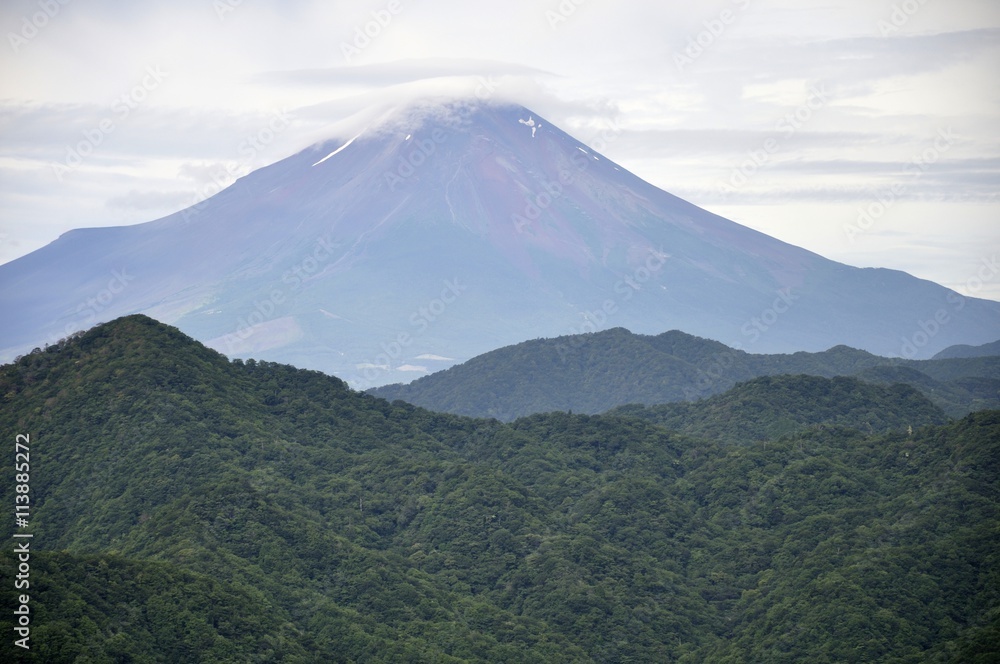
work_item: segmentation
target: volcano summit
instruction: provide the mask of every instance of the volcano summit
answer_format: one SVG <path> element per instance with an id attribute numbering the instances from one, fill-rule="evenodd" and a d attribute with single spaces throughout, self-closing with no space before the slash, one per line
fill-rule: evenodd
<path id="1" fill-rule="evenodd" d="M 126 227 L 72 230 L 48 246 L 0 267 L 0 346 L 4 360 L 98 322 L 133 313 L 147 313 L 232 356 L 251 356 L 334 373 L 359 387 L 404 381 L 496 348 L 526 340 L 621 326 L 644 335 L 679 329 L 753 352 L 817 351 L 842 343 L 886 356 L 929 357 L 950 345 L 994 342 L 1000 330 L 1000 303 L 970 298 L 896 270 L 856 268 L 840 264 L 719 217 L 648 184 L 524 107 L 451 102 L 410 106 L 372 122 L 359 133 L 324 142 L 246 176 L 203 203 L 155 221 Z"/>

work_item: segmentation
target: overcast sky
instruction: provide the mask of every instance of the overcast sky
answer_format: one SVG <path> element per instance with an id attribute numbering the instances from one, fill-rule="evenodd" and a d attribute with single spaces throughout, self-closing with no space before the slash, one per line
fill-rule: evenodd
<path id="1" fill-rule="evenodd" d="M 992 0 L 723 0 L 694 3 L 657 0 L 509 0 L 484 4 L 446 0 L 383 0 L 345 3 L 314 0 L 185 0 L 128 3 L 120 0 L 4 0 L 0 13 L 0 263 L 28 253 L 73 228 L 139 223 L 182 209 L 244 174 L 338 133 L 337 123 L 375 102 L 444 93 L 519 101 L 653 184 L 724 216 L 850 265 L 898 268 L 973 295 L 1000 300 L 1000 136 L 1000 3 Z"/>

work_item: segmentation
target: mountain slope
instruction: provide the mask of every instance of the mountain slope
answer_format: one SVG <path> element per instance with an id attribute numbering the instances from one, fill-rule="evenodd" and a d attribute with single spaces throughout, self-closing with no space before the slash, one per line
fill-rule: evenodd
<path id="1" fill-rule="evenodd" d="M 443 372 L 422 378 L 409 385 L 392 385 L 378 388 L 372 393 L 390 400 L 399 399 L 439 411 L 495 418 L 506 421 L 531 413 L 570 410 L 594 414 L 624 403 L 677 401 L 684 398 L 684 387 L 696 383 L 699 375 L 697 367 L 685 360 L 652 347 L 646 339 L 618 327 L 604 332 L 572 338 L 534 340 L 482 355 Z M 633 371 L 636 357 L 644 358 L 640 369 Z"/>
<path id="2" fill-rule="evenodd" d="M 933 359 L 971 358 L 976 357 L 1000 356 L 1000 340 L 994 342 L 985 344 L 978 346 L 958 345 L 947 348 L 935 355 Z"/>
<path id="3" fill-rule="evenodd" d="M 582 661 L 583 652 L 536 620 L 519 617 L 434 579 L 407 560 L 413 541 L 394 545 L 405 511 L 438 499 L 473 470 L 449 450 L 473 430 L 470 422 L 448 418 L 439 426 L 430 414 L 416 416 L 347 390 L 341 381 L 312 372 L 254 362 L 235 364 L 177 332 L 145 317 L 130 317 L 99 327 L 66 344 L 27 357 L 0 373 L 5 405 L 1 419 L 5 430 L 32 431 L 36 506 L 31 519 L 36 541 L 77 556 L 113 556 L 167 563 L 170 569 L 208 576 L 237 593 L 256 593 L 282 620 L 269 631 L 275 638 L 290 629 L 309 657 L 272 661 L 483 661 L 511 659 Z M 527 528 L 534 523 L 529 506 L 516 512 Z M 173 616 L 201 626 L 212 616 Z M 112 592 L 130 603 L 135 593 L 117 588 Z M 198 653 L 196 661 L 214 661 L 209 653 Z M 40 403 L 47 404 L 43 416 L 34 411 Z"/>
<path id="4" fill-rule="evenodd" d="M 363 387 L 399 381 L 525 339 L 621 326 L 646 334 L 676 328 L 761 352 L 821 349 L 844 343 L 886 355 L 928 356 L 952 344 L 993 341 L 1000 326 L 1000 303 L 962 297 L 940 286 L 891 270 L 849 268 L 712 214 L 640 180 L 527 109 L 515 106 L 454 103 L 415 105 L 378 118 L 357 135 L 339 137 L 254 172 L 194 208 L 134 227 L 73 230 L 48 246 L 0 267 L 0 350 L 8 359 L 47 338 L 50 343 L 99 321 L 140 311 L 177 327 L 230 356 L 261 357 L 326 371 Z"/>
<path id="5" fill-rule="evenodd" d="M 994 565 L 1000 551 L 990 533 L 973 525 L 978 517 L 992 521 L 997 499 L 998 444 L 993 425 L 999 422 L 997 412 L 976 413 L 952 426 L 918 431 L 912 438 L 896 435 L 848 443 L 849 452 L 834 442 L 838 435 L 822 431 L 789 444 L 818 447 L 809 459 L 785 464 L 781 472 L 768 471 L 766 455 L 751 453 L 741 462 L 730 456 L 727 476 L 732 491 L 747 490 L 746 502 L 708 508 L 702 516 L 721 527 L 728 525 L 744 533 L 746 545 L 722 551 L 716 561 L 735 578 L 755 576 L 756 587 L 740 593 L 734 604 L 736 616 L 728 639 L 703 654 L 706 661 L 991 661 L 1000 656 L 1000 615 L 978 592 L 1000 580 Z M 912 627 L 925 631 L 951 600 L 966 607 L 963 634 L 945 647 L 918 645 L 903 635 Z M 931 448 L 944 440 L 950 449 L 960 449 L 969 466 L 955 475 L 946 471 L 948 462 Z M 909 473 L 925 477 L 911 486 L 923 488 L 891 497 L 886 488 Z M 928 600 L 919 615 L 894 612 L 898 602 L 920 602 Z M 957 570 L 977 563 L 978 555 L 991 566 L 966 575 Z M 759 524 L 770 522 L 788 523 L 784 538 Z M 928 531 L 944 526 L 948 534 L 926 547 Z M 873 499 L 886 510 L 878 515 L 861 507 Z M 942 624 L 931 640 L 940 639 L 953 629 Z M 968 492 L 952 484 L 974 478 Z M 940 519 L 959 518 L 961 523 L 946 526 Z M 802 491 L 813 492 L 810 501 L 800 502 Z M 943 473 L 933 480 L 926 471 Z M 778 463 L 788 447 L 772 459 Z"/>
<path id="6" fill-rule="evenodd" d="M 910 367 L 885 365 L 871 368 L 858 373 L 857 377 L 867 382 L 885 385 L 903 383 L 916 388 L 952 417 L 960 417 L 969 412 L 1000 409 L 1000 378 L 991 377 L 1000 367 L 1000 362 L 987 359 L 980 362 L 973 360 L 963 360 L 964 368 L 948 367 L 947 374 L 962 370 L 963 374 L 956 377 L 945 376 L 938 379 L 932 378 L 928 373 L 940 373 L 937 360 L 924 365 L 927 374 Z M 956 362 L 945 362 L 941 364 L 956 364 Z"/>
<path id="7" fill-rule="evenodd" d="M 253 661 L 240 656 L 255 647 L 259 661 L 484 662 L 726 661 L 730 659 L 821 661 L 961 661 L 967 652 L 996 653 L 998 482 L 1000 413 L 980 413 L 952 425 L 874 437 L 835 427 L 762 445 L 735 446 L 682 437 L 637 419 L 559 415 L 525 417 L 512 425 L 438 414 L 352 392 L 333 377 L 263 362 L 230 362 L 174 330 L 144 317 L 130 316 L 0 368 L 0 428 L 32 434 L 31 523 L 38 560 L 32 601 L 48 608 L 35 626 L 59 657 L 4 652 L 4 661 L 68 661 L 94 642 L 111 658 L 156 661 L 178 654 L 187 661 Z M 146 606 L 170 583 L 175 601 Z M 0 497 L 12 505 L 15 487 L 7 482 Z M 10 613 L 0 627 L 11 632 Z"/>
<path id="8" fill-rule="evenodd" d="M 927 361 L 881 357 L 841 345 L 820 353 L 752 354 L 674 330 L 655 336 L 636 335 L 620 328 L 597 333 L 536 340 L 496 350 L 406 385 L 387 385 L 371 392 L 389 400 L 402 400 L 437 411 L 507 420 L 534 413 L 564 410 L 594 414 L 631 403 L 652 405 L 697 399 L 726 391 L 738 383 L 762 376 L 804 374 L 828 378 L 855 375 L 880 384 L 904 383 L 913 386 L 953 417 L 1000 406 L 1000 358 L 963 358 Z"/>
<path id="9" fill-rule="evenodd" d="M 944 412 L 914 388 L 899 384 L 885 387 L 868 384 L 854 378 L 840 377 L 830 379 L 804 375 L 784 376 L 762 377 L 738 385 L 725 393 L 696 402 L 682 402 L 647 407 L 625 406 L 614 409 L 608 414 L 640 418 L 688 435 L 739 444 L 756 441 L 766 441 L 789 435 L 817 425 L 850 427 L 869 433 L 901 431 L 930 424 L 942 424 L 948 420 Z"/>
<path id="10" fill-rule="evenodd" d="M 46 600 L 35 604 L 29 652 L 10 654 L 4 661 L 72 662 L 76 661 L 193 662 L 309 661 L 302 633 L 293 629 L 287 612 L 269 602 L 263 593 L 244 585 L 238 587 L 161 562 L 140 562 L 113 555 L 76 556 L 64 553 L 36 552 L 31 555 L 31 573 L 37 581 L 33 587 L 21 589 Z M 0 551 L 0 574 L 6 579 L 15 578 L 18 559 L 10 550 Z M 12 584 L 1 591 L 6 606 L 17 607 L 19 593 Z M 5 631 L 13 634 L 13 626 L 8 620 Z"/>

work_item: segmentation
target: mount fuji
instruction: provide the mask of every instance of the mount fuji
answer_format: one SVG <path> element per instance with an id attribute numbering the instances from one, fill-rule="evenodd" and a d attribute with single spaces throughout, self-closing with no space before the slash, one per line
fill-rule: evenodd
<path id="1" fill-rule="evenodd" d="M 678 329 L 752 352 L 819 351 L 842 343 L 885 356 L 928 357 L 952 345 L 994 342 L 1000 330 L 1000 303 L 970 298 L 896 270 L 852 268 L 726 220 L 647 183 L 520 105 L 453 102 L 411 105 L 373 121 L 359 133 L 324 142 L 247 175 L 205 202 L 166 217 L 134 226 L 72 230 L 47 246 L 0 267 L 0 358 L 5 360 L 100 322 L 140 312 L 172 325 L 229 356 L 269 359 L 335 374 L 362 388 L 409 380 L 499 347 L 531 339 L 622 327 L 644 335 Z"/>

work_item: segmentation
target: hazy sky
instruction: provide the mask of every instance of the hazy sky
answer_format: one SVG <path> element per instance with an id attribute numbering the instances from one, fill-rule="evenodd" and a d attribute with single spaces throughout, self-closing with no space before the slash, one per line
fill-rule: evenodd
<path id="1" fill-rule="evenodd" d="M 145 222 L 189 206 L 241 175 L 337 133 L 335 124 L 373 102 L 441 92 L 519 101 L 653 184 L 729 218 L 850 265 L 895 267 L 970 294 L 1000 300 L 1000 78 L 1000 4 L 994 0 L 725 0 L 703 2 L 575 0 L 512 0 L 490 3 L 420 0 L 338 3 L 309 0 L 185 0 L 128 3 L 121 0 L 5 0 L 0 9 L 0 263 L 45 245 L 70 228 Z"/>

